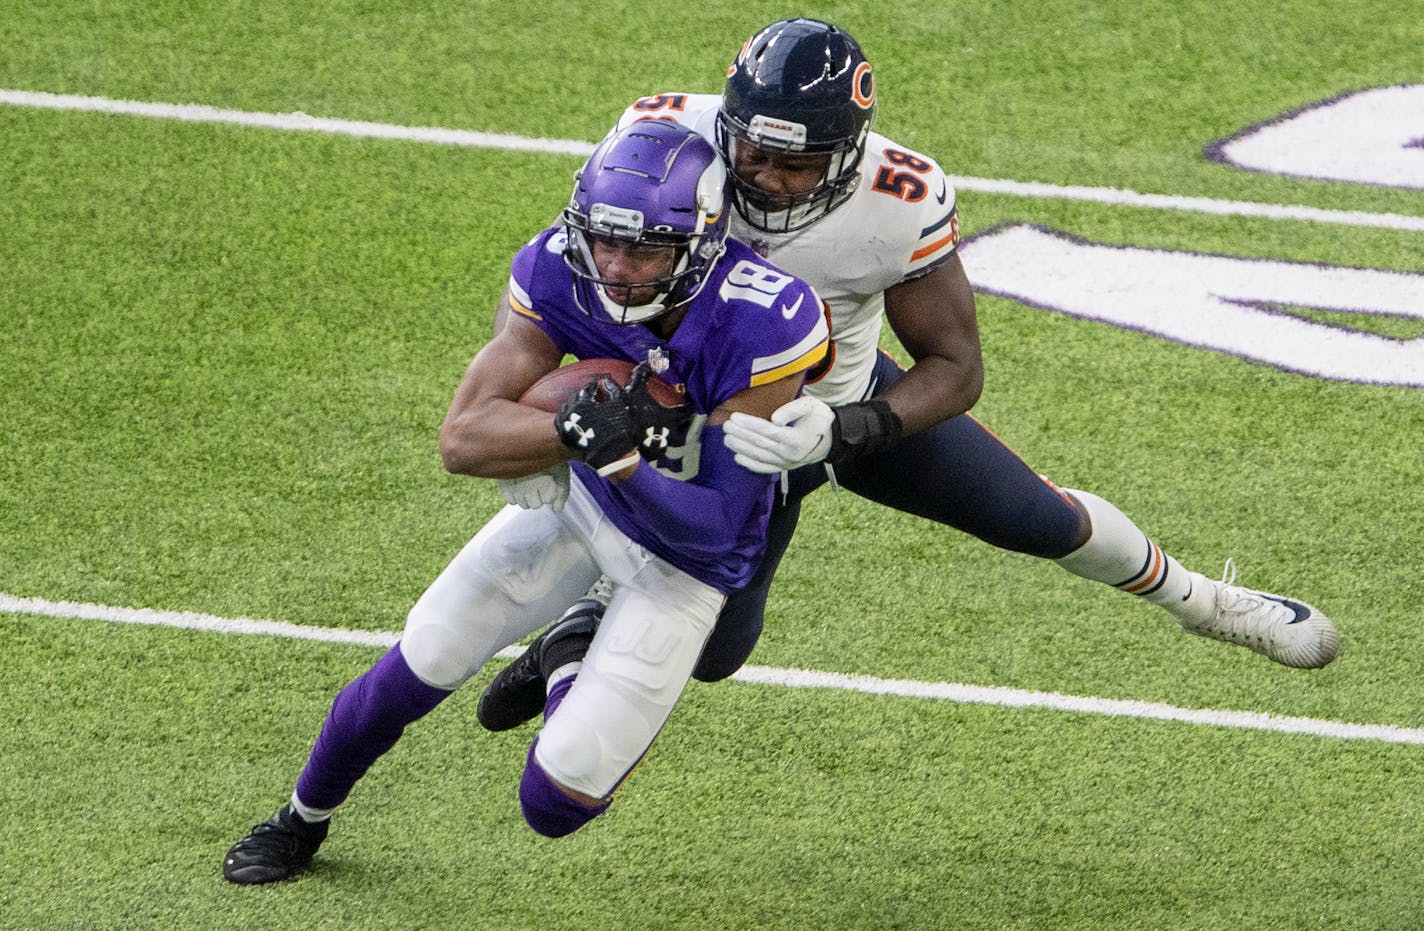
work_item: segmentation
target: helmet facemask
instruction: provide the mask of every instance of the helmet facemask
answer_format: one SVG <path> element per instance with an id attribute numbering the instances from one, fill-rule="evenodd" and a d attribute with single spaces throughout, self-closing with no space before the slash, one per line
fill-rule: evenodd
<path id="1" fill-rule="evenodd" d="M 576 179 L 574 194 L 563 215 L 567 238 L 562 257 L 574 274 L 574 296 L 579 308 L 592 316 L 621 324 L 646 323 L 688 303 L 701 292 L 709 274 L 726 248 L 727 216 L 724 208 L 726 169 L 710 145 L 687 129 L 666 121 L 640 121 L 610 137 L 597 150 Z M 600 273 L 593 249 L 599 240 L 637 251 L 643 248 L 672 250 L 669 271 L 645 281 L 616 281 Z M 652 298 L 634 305 L 630 300 L 650 293 Z"/>
<path id="2" fill-rule="evenodd" d="M 627 324 L 648 322 L 692 300 L 705 284 L 706 273 L 725 248 L 709 227 L 691 234 L 643 229 L 644 218 L 640 212 L 595 202 L 586 215 L 571 205 L 563 211 L 568 240 L 564 253 L 565 262 L 576 274 L 575 299 L 584 312 L 596 317 L 591 296 L 614 323 Z M 671 250 L 672 261 L 668 273 L 641 281 L 625 281 L 604 277 L 599 271 L 594 255 L 595 240 L 639 248 Z M 648 288 L 653 292 L 651 299 L 637 304 L 630 301 Z M 622 301 L 610 290 L 628 292 Z"/>
<path id="3" fill-rule="evenodd" d="M 716 133 L 719 149 L 728 166 L 734 205 L 748 224 L 757 230 L 778 233 L 800 230 L 825 216 L 854 194 L 860 180 L 859 167 L 864 155 L 869 126 L 865 125 L 857 138 L 828 146 L 812 146 L 805 143 L 805 126 L 755 114 L 744 129 L 735 118 L 722 111 L 718 119 Z M 792 194 L 764 190 L 736 173 L 738 150 L 748 145 L 767 153 L 826 157 L 826 163 L 819 182 L 809 191 Z"/>

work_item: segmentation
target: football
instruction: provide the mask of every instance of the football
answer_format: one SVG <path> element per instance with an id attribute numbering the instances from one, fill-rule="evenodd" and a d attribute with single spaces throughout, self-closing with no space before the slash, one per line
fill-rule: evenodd
<path id="1" fill-rule="evenodd" d="M 600 376 L 607 376 L 620 385 L 626 385 L 634 367 L 634 363 L 619 359 L 603 358 L 580 360 L 561 366 L 536 381 L 520 398 L 520 403 L 551 413 L 557 412 L 566 398 Z M 674 408 L 680 406 L 684 400 L 682 391 L 659 377 L 652 377 L 647 385 L 650 396 L 664 407 Z"/>

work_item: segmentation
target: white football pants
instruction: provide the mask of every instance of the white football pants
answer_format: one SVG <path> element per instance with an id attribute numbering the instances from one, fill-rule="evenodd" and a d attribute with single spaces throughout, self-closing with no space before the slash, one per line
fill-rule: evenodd
<path id="1" fill-rule="evenodd" d="M 541 732 L 534 757 L 549 776 L 564 786 L 598 799 L 608 796 L 647 751 L 683 690 L 724 602 L 724 595 L 648 552 L 609 521 L 576 477 L 562 512 L 506 506 L 460 552 L 411 609 L 401 642 L 402 652 L 413 672 L 430 686 L 455 689 L 476 673 L 496 652 L 552 622 L 604 574 L 614 582 L 613 597 L 575 683 Z"/>

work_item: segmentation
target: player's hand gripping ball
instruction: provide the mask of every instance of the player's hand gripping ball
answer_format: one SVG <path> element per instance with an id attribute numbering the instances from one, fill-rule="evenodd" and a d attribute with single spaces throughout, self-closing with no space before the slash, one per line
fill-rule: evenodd
<path id="1" fill-rule="evenodd" d="M 581 360 L 556 369 L 537 381 L 520 399 L 521 403 L 552 413 L 561 414 L 555 421 L 562 439 L 586 461 L 588 445 L 572 445 L 585 438 L 589 444 L 601 442 L 598 438 L 578 434 L 574 427 L 581 423 L 584 430 L 597 429 L 586 420 L 591 416 L 613 418 L 605 427 L 603 442 L 612 442 L 609 432 L 623 429 L 615 408 L 621 406 L 627 415 L 627 426 L 635 443 L 633 449 L 652 461 L 659 459 L 691 418 L 691 411 L 679 388 L 654 375 L 649 364 L 609 358 Z M 570 409 L 568 413 L 577 413 L 579 422 L 567 428 L 561 412 L 582 391 L 588 396 L 574 404 L 583 410 Z M 600 408 L 595 414 L 593 404 Z M 572 435 L 572 443 L 565 436 Z"/>
<path id="2" fill-rule="evenodd" d="M 562 443 L 603 477 L 613 476 L 636 465 L 638 461 L 638 440 L 622 387 L 607 376 L 599 376 L 564 401 L 555 415 L 555 427 Z"/>
<path id="3" fill-rule="evenodd" d="M 685 430 L 692 416 L 691 408 L 673 386 L 654 375 L 651 366 L 645 362 L 634 367 L 625 388 L 624 394 L 639 441 L 639 452 L 652 462 L 661 459 L 671 447 L 671 441 Z"/>

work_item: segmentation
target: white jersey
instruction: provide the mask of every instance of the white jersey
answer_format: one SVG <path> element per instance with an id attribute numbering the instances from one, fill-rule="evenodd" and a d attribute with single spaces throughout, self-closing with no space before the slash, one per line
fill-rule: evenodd
<path id="1" fill-rule="evenodd" d="M 735 210 L 729 232 L 786 271 L 808 282 L 828 305 L 833 343 L 831 367 L 805 390 L 833 407 L 867 398 L 884 314 L 884 290 L 929 270 L 952 256 L 959 241 L 956 196 L 941 168 L 933 160 L 871 132 L 860 168 L 860 182 L 851 197 L 828 215 L 799 230 L 787 233 L 768 233 L 749 226 Z M 627 109 L 619 120 L 619 128 L 641 118 L 675 119 L 713 142 L 721 96 L 671 93 L 642 98 Z"/>

